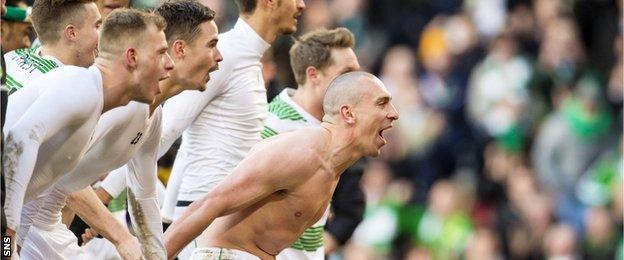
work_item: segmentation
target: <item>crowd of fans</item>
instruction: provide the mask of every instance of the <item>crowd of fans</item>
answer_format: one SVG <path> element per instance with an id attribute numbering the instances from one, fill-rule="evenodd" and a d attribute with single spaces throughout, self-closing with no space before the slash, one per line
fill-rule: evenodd
<path id="1" fill-rule="evenodd" d="M 356 35 L 356 52 L 362 68 L 379 76 L 393 96 L 393 102 L 402 117 L 391 132 L 380 158 L 369 160 L 361 183 L 367 200 L 365 216 L 347 245 L 330 259 L 538 259 L 556 257 L 595 259 L 623 259 L 622 159 L 624 148 L 622 133 L 622 102 L 624 89 L 622 0 L 616 0 L 323 0 L 306 0 L 307 8 L 300 22 L 299 34 L 321 27 L 331 28 L 344 26 Z M 290 36 L 281 38 L 263 58 L 265 79 L 269 101 L 285 87 L 297 87 L 288 62 L 288 50 L 294 41 Z M 220 31 L 227 31 L 234 24 L 237 12 L 232 0 L 202 0 L 216 11 Z M 161 176 L 165 181 L 172 157 L 161 159 Z M 154 0 L 133 0 L 134 7 L 155 6 Z M 115 4 L 128 5 L 128 0 L 106 0 Z"/>
<path id="2" fill-rule="evenodd" d="M 622 94 L 624 90 L 622 42 L 622 1 L 560 0 L 511 1 L 497 0 L 436 1 L 308 0 L 300 33 L 319 27 L 345 26 L 353 31 L 357 38 L 356 52 L 363 68 L 379 76 L 393 95 L 393 102 L 401 115 L 380 158 L 368 162 L 362 182 L 367 201 L 365 217 L 344 250 L 331 258 L 356 259 L 539 259 L 557 257 L 592 259 L 622 259 L 622 151 Z M 274 56 L 264 58 L 269 98 L 284 87 L 295 87 L 285 54 L 293 39 L 286 37 L 273 50 Z"/>

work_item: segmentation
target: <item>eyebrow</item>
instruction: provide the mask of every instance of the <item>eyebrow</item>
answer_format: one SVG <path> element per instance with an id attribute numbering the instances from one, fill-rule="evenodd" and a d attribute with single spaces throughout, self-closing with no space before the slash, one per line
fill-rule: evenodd
<path id="1" fill-rule="evenodd" d="M 393 97 L 387 96 L 382 97 L 377 98 L 376 102 L 377 101 L 378 102 L 388 102 L 393 99 L 391 98 Z"/>

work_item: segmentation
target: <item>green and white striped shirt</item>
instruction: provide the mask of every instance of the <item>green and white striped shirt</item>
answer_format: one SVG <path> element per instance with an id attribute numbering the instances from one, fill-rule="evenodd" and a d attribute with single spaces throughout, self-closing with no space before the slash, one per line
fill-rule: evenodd
<path id="1" fill-rule="evenodd" d="M 51 56 L 44 56 L 40 55 L 40 48 L 35 49 L 29 48 L 31 49 L 18 49 L 5 54 L 4 56 L 6 64 L 7 79 L 6 84 L 9 91 L 9 95 L 25 86 L 30 81 L 56 68 L 64 65 L 57 59 Z"/>
<path id="2" fill-rule="evenodd" d="M 261 133 L 262 138 L 265 139 L 278 134 L 297 130 L 305 127 L 314 126 L 318 126 L 321 122 L 306 111 L 293 101 L 291 97 L 297 91 L 291 88 L 286 88 L 268 104 L 268 113 L 263 130 Z M 323 238 L 324 226 L 327 221 L 329 208 L 320 220 L 306 230 L 294 244 L 289 248 L 283 250 L 277 257 L 278 260 L 283 259 L 303 259 L 324 260 L 324 255 Z"/>

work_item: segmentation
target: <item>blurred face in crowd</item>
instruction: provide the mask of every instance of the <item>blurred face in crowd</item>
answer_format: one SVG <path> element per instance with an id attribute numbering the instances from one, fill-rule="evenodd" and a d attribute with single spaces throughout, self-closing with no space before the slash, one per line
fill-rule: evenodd
<path id="1" fill-rule="evenodd" d="M 31 42 L 29 37 L 29 33 L 32 27 L 30 23 L 24 22 L 9 21 L 2 19 L 1 28 L 2 39 L 2 43 L 3 51 L 8 52 L 16 49 L 27 48 L 31 47 Z"/>
<path id="2" fill-rule="evenodd" d="M 105 18 L 109 13 L 118 8 L 129 8 L 130 6 L 130 0 L 100 0 L 101 2 L 101 9 L 100 9 L 102 17 Z"/>
<path id="3" fill-rule="evenodd" d="M 298 19 L 301 15 L 306 6 L 303 0 L 278 0 L 275 4 L 274 20 L 274 24 L 278 27 L 278 31 L 282 34 L 290 34 L 295 33 L 297 29 Z"/>
<path id="4" fill-rule="evenodd" d="M 16 49 L 27 48 L 31 47 L 31 41 L 28 34 L 32 31 L 32 25 L 28 22 L 9 21 L 4 19 L 3 18 L 0 24 L 1 28 L 2 42 L 3 52 L 8 52 Z M 28 7 L 25 2 L 17 2 L 17 7 L 24 9 Z M 2 15 L 6 14 L 6 1 L 2 0 Z"/>

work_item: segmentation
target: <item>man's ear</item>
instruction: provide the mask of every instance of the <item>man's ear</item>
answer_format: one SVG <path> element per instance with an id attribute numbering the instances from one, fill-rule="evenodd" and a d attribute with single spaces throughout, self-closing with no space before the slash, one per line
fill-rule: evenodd
<path id="1" fill-rule="evenodd" d="M 355 124 L 356 120 L 355 116 L 350 106 L 346 105 L 342 105 L 340 108 L 340 115 L 342 119 L 343 120 L 349 124 Z"/>
<path id="2" fill-rule="evenodd" d="M 68 24 L 64 29 L 64 34 L 63 34 L 67 41 L 73 42 L 77 41 L 77 31 L 76 27 L 72 24 Z"/>
<path id="3" fill-rule="evenodd" d="M 312 66 L 308 66 L 305 71 L 306 75 L 306 82 L 309 81 L 314 85 L 318 85 L 319 83 L 319 72 L 316 68 Z"/>
<path id="4" fill-rule="evenodd" d="M 179 40 L 176 40 L 171 44 L 170 49 L 171 56 L 176 58 L 177 59 L 181 59 L 185 57 L 186 55 L 186 42 L 182 40 L 178 39 Z"/>
<path id="5" fill-rule="evenodd" d="M 260 8 L 262 6 L 266 8 L 266 9 L 273 10 L 277 8 L 277 5 L 279 0 L 260 0 L 257 5 L 256 9 Z"/>
<path id="6" fill-rule="evenodd" d="M 136 49 L 133 48 L 129 48 L 125 50 L 123 54 L 123 61 L 125 65 L 128 69 L 133 70 L 137 68 L 138 66 L 138 64 L 136 54 Z"/>

